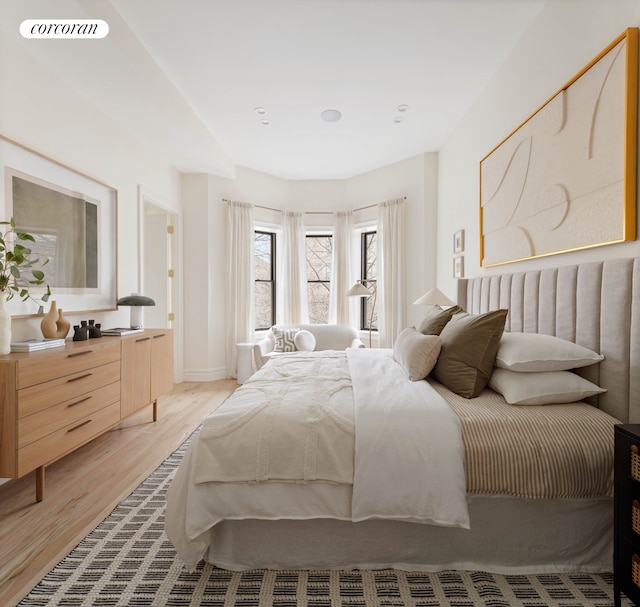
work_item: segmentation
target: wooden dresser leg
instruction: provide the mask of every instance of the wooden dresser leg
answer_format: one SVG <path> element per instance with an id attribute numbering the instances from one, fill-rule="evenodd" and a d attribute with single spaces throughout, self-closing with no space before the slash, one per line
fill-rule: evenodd
<path id="1" fill-rule="evenodd" d="M 43 501 L 44 496 L 45 478 L 45 466 L 41 466 L 36 469 L 36 501 L 39 502 Z"/>
<path id="2" fill-rule="evenodd" d="M 157 399 L 153 401 L 153 422 L 156 422 L 157 420 Z"/>

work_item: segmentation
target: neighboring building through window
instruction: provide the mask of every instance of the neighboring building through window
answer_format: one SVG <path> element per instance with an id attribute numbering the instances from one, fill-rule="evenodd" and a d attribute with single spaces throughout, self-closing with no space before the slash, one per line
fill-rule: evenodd
<path id="1" fill-rule="evenodd" d="M 329 316 L 330 287 L 332 260 L 332 236 L 327 234 L 317 235 L 307 234 L 306 239 L 306 252 L 307 286 L 309 322 L 313 324 L 328 324 Z"/>
<path id="2" fill-rule="evenodd" d="M 361 233 L 361 279 L 368 281 L 364 283 L 366 287 L 373 291 L 374 287 L 377 288 L 377 230 L 370 230 Z M 371 320 L 371 329 L 376 332 L 378 328 L 378 305 L 374 310 L 373 319 L 371 319 L 371 307 L 373 304 L 373 297 L 361 297 L 361 321 L 360 325 L 362 330 L 369 330 Z"/>
<path id="3" fill-rule="evenodd" d="M 254 318 L 256 330 L 268 329 L 275 324 L 276 312 L 276 298 L 275 267 L 276 237 L 275 233 L 256 230 L 254 234 L 255 305 Z"/>

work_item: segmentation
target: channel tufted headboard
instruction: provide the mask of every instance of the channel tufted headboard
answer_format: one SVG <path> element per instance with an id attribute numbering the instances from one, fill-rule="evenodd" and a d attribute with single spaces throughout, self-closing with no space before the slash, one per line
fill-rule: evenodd
<path id="1" fill-rule="evenodd" d="M 640 423 L 640 258 L 627 258 L 546 269 L 458 280 L 458 304 L 470 313 L 480 313 L 501 308 L 509 309 L 505 330 L 515 332 L 529 332 L 549 334 L 572 341 L 601 353 L 606 358 L 598 364 L 578 371 L 581 375 L 608 390 L 597 398 L 589 399 L 591 403 L 625 423 Z"/>

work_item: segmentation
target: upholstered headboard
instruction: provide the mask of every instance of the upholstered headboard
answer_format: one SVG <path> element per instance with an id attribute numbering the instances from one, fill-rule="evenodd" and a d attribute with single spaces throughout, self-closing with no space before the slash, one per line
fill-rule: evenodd
<path id="1" fill-rule="evenodd" d="M 509 309 L 505 330 L 516 332 L 533 332 L 553 335 L 572 341 L 601 353 L 606 357 L 599 364 L 579 370 L 581 375 L 607 389 L 607 392 L 588 401 L 623 422 L 640 423 L 640 258 L 627 258 L 547 269 L 458 280 L 458 304 L 470 313 L 479 313 L 501 308 Z"/>

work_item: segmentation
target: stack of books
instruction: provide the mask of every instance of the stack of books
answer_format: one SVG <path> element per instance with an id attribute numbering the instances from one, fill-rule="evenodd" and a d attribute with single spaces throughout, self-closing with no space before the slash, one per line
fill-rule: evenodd
<path id="1" fill-rule="evenodd" d="M 134 328 L 124 327 L 122 328 L 118 328 L 102 329 L 101 331 L 102 335 L 111 336 L 123 336 L 142 332 L 145 330 L 142 328 Z"/>
<path id="2" fill-rule="evenodd" d="M 65 340 L 57 338 L 35 338 L 22 341 L 11 342 L 11 352 L 30 352 L 39 350 L 65 346 Z"/>

